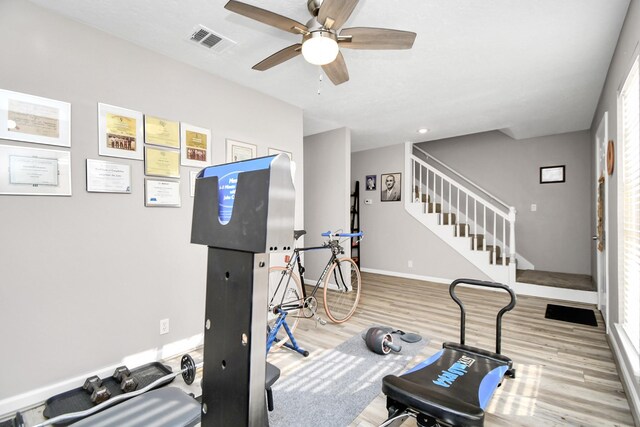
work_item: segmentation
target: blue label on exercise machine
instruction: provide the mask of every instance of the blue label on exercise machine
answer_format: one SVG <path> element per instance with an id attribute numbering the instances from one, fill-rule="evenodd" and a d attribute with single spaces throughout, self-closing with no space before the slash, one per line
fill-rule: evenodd
<path id="1" fill-rule="evenodd" d="M 202 170 L 197 178 L 202 178 L 218 176 L 218 203 L 219 209 L 218 218 L 221 225 L 225 225 L 231 220 L 239 173 L 268 169 L 275 156 L 270 156 L 238 162 L 208 167 Z"/>

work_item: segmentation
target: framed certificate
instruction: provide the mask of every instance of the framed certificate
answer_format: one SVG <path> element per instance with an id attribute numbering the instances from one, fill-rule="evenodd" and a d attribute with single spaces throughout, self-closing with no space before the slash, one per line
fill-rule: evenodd
<path id="1" fill-rule="evenodd" d="M 181 207 L 180 190 L 180 185 L 179 181 L 158 180 L 152 179 L 145 179 L 145 206 L 150 207 Z"/>
<path id="2" fill-rule="evenodd" d="M 99 155 L 133 159 L 138 160 L 143 160 L 143 115 L 139 112 L 106 104 L 98 103 L 98 110 L 99 132 Z"/>
<path id="3" fill-rule="evenodd" d="M 145 144 L 157 145 L 176 149 L 180 148 L 180 127 L 179 122 L 159 118 L 152 116 L 145 115 L 144 120 Z"/>
<path id="4" fill-rule="evenodd" d="M 200 171 L 190 171 L 190 195 L 191 197 L 195 197 L 195 191 L 196 179 L 199 172 Z"/>
<path id="5" fill-rule="evenodd" d="M 162 149 L 147 146 L 145 149 L 145 175 L 152 176 L 156 176 L 174 178 L 180 178 L 180 152 L 172 150 Z"/>
<path id="6" fill-rule="evenodd" d="M 70 152 L 58 150 L 41 149 L 4 145 L 0 145 L 0 194 L 29 195 L 71 196 L 72 192 L 71 183 L 71 173 Z"/>
<path id="7" fill-rule="evenodd" d="M 185 166 L 204 167 L 212 164 L 211 159 L 211 130 L 198 127 L 185 123 L 181 123 L 181 164 Z"/>
<path id="8" fill-rule="evenodd" d="M 131 169 L 130 165 L 90 159 L 86 159 L 87 179 L 87 192 L 120 193 L 131 193 Z"/>
<path id="9" fill-rule="evenodd" d="M 257 154 L 257 145 L 226 139 L 226 162 L 228 163 L 251 159 L 256 158 Z"/>
<path id="10" fill-rule="evenodd" d="M 565 165 L 557 166 L 540 167 L 540 184 L 557 183 L 565 183 Z"/>
<path id="11" fill-rule="evenodd" d="M 71 127 L 71 107 L 69 103 L 31 95 L 0 89 L 0 138 L 42 144 L 70 147 L 71 143 L 70 131 Z"/>

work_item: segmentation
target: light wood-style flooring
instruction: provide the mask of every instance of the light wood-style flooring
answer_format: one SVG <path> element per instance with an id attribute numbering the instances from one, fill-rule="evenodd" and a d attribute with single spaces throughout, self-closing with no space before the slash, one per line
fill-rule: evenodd
<path id="1" fill-rule="evenodd" d="M 504 315 L 502 353 L 512 358 L 517 372 L 516 380 L 506 379 L 493 397 L 487 410 L 485 426 L 633 426 L 633 419 L 606 339 L 601 315 L 597 311 L 598 328 L 544 319 L 547 302 L 589 308 L 594 306 L 521 296 L 515 310 Z M 416 332 L 429 339 L 429 343 L 409 366 L 413 366 L 439 350 L 444 341 L 457 341 L 459 337 L 459 310 L 448 294 L 448 286 L 415 280 L 363 273 L 362 297 L 356 314 L 348 322 L 339 325 L 328 323 L 324 326 L 311 319 L 302 319 L 295 335 L 301 345 L 312 353 L 307 359 L 286 349 L 272 350 L 267 359 L 281 369 L 283 378 L 290 372 L 372 325 L 387 325 L 409 332 Z M 467 344 L 493 350 L 495 346 L 495 314 L 507 301 L 507 295 L 487 290 L 458 287 L 458 293 L 467 307 Z M 351 427 L 378 427 L 386 418 L 385 399 L 382 393 L 351 423 Z M 179 378 L 171 384 L 199 395 L 200 371 L 195 383 L 187 387 Z M 42 406 L 25 413 L 29 426 L 42 420 Z M 180 357 L 165 362 L 178 370 Z M 406 427 L 417 426 L 412 418 L 402 425 Z M 286 404 L 274 393 L 275 405 Z M 196 360 L 201 360 L 201 351 L 191 353 Z M 343 427 L 325 426 L 319 420 L 318 427 Z"/>
<path id="2" fill-rule="evenodd" d="M 493 397 L 487 410 L 485 426 L 633 426 L 633 420 L 604 331 L 602 316 L 596 311 L 599 327 L 595 327 L 544 319 L 546 304 L 553 303 L 588 308 L 594 306 L 521 296 L 515 309 L 503 317 L 502 353 L 512 358 L 517 372 L 516 380 L 506 379 Z M 295 338 L 312 354 L 306 358 L 285 349 L 272 351 L 267 359 L 281 368 L 283 377 L 292 370 L 328 349 L 333 348 L 369 326 L 385 324 L 408 332 L 416 332 L 431 340 L 425 349 L 413 362 L 419 362 L 439 350 L 444 341 L 457 341 L 459 337 L 459 310 L 448 294 L 448 286 L 415 280 L 363 273 L 362 298 L 354 318 L 341 325 L 329 323 L 323 326 L 312 320 L 301 320 Z M 467 344 L 491 350 L 495 349 L 495 314 L 507 301 L 507 295 L 488 290 L 457 287 L 458 293 L 467 307 Z M 381 393 L 351 425 L 359 427 L 379 426 L 386 418 L 385 399 Z M 415 426 L 415 420 L 409 419 L 402 426 Z M 274 394 L 275 404 L 278 405 L 278 397 Z"/>

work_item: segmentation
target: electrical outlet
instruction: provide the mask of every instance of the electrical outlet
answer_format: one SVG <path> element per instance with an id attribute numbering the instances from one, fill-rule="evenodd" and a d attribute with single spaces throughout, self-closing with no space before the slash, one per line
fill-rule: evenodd
<path id="1" fill-rule="evenodd" d="M 166 334 L 169 333 L 169 320 L 168 318 L 166 319 L 161 319 L 160 322 L 160 335 Z"/>
<path id="2" fill-rule="evenodd" d="M 533 212 L 537 211 L 537 205 L 535 204 L 531 204 L 531 211 Z"/>
<path id="3" fill-rule="evenodd" d="M 413 262 L 412 260 L 408 260 L 408 268 L 413 268 Z"/>

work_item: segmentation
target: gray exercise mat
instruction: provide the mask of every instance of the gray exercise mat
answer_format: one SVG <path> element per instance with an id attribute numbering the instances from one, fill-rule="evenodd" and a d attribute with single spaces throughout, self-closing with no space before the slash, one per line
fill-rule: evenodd
<path id="1" fill-rule="evenodd" d="M 401 343 L 402 351 L 384 356 L 371 352 L 367 347 L 359 333 L 333 349 L 316 358 L 304 360 L 302 365 L 284 378 L 280 378 L 273 386 L 274 411 L 269 414 L 270 427 L 312 426 L 316 425 L 326 427 L 346 427 L 362 412 L 381 391 L 381 380 L 386 375 L 403 373 L 408 364 L 430 340 L 424 339 L 416 343 Z"/>

